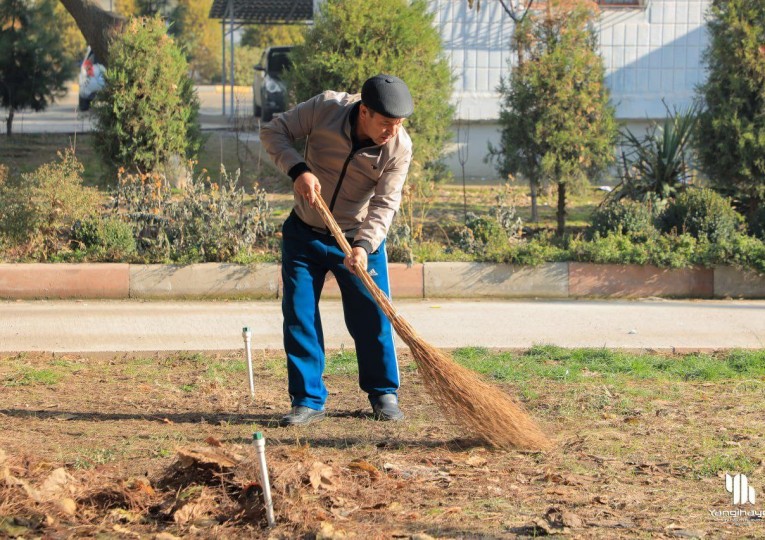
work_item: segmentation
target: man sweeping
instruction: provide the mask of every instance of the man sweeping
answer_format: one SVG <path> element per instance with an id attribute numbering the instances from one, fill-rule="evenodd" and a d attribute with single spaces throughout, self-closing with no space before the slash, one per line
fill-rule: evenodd
<path id="1" fill-rule="evenodd" d="M 282 256 L 284 343 L 287 359 L 291 410 L 281 421 L 282 425 L 304 425 L 324 418 L 327 391 L 322 378 L 325 362 L 323 335 L 319 309 L 319 300 L 327 272 L 333 272 L 341 292 L 346 325 L 355 342 L 361 389 L 367 393 L 376 419 L 397 421 L 405 418 L 398 405 L 399 372 L 390 323 L 355 273 L 358 268 L 367 270 L 382 291 L 390 297 L 385 237 L 401 201 L 401 194 L 411 160 L 412 144 L 402 122 L 413 113 L 413 100 L 405 82 L 391 75 L 377 75 L 365 81 L 360 94 L 327 91 L 296 106 L 262 127 L 260 135 L 262 143 L 276 165 L 293 179 L 295 201 L 293 210 L 283 225 Z M 352 255 L 347 258 L 314 208 L 316 193 L 321 194 L 352 247 Z M 292 145 L 298 139 L 305 139 L 305 151 L 303 156 Z"/>

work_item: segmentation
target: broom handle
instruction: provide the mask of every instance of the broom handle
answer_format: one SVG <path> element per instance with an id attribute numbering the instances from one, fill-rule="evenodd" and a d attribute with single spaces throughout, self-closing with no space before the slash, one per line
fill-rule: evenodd
<path id="1" fill-rule="evenodd" d="M 315 208 L 347 257 L 352 257 L 352 249 L 348 241 L 332 215 L 321 195 L 317 192 L 315 195 Z M 371 277 L 365 269 L 356 268 L 356 274 L 361 280 L 367 289 L 377 302 L 379 306 L 392 323 L 398 316 L 390 300 L 374 282 Z"/>

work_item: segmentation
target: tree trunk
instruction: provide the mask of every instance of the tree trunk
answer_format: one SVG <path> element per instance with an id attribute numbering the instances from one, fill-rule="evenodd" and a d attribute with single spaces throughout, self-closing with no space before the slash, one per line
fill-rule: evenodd
<path id="1" fill-rule="evenodd" d="M 565 230 L 566 214 L 566 182 L 558 182 L 558 191 L 557 214 L 557 236 L 563 236 Z"/>
<path id="2" fill-rule="evenodd" d="M 11 108 L 9 108 L 9 112 L 6 121 L 6 132 L 9 137 L 12 135 L 12 126 L 14 115 L 14 110 L 11 106 Z"/>
<path id="3" fill-rule="evenodd" d="M 531 222 L 535 223 L 539 223 L 538 208 L 538 187 L 537 183 L 532 180 L 530 182 L 531 204 Z"/>
<path id="4" fill-rule="evenodd" d="M 114 32 L 120 28 L 124 20 L 120 15 L 103 10 L 92 0 L 61 0 L 62 4 L 71 15 L 94 53 L 98 63 L 108 66 L 109 58 L 109 49 L 110 39 Z"/>

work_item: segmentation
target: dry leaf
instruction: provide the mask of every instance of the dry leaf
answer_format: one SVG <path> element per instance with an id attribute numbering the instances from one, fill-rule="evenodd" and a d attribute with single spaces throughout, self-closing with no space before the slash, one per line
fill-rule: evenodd
<path id="1" fill-rule="evenodd" d="M 333 527 L 331 523 L 325 521 L 321 523 L 320 529 L 316 535 L 316 540 L 342 540 L 348 538 L 348 536 L 345 532 L 341 530 L 337 530 Z"/>
<path id="2" fill-rule="evenodd" d="M 313 463 L 309 472 L 309 481 L 315 491 L 321 488 L 328 490 L 336 489 L 331 478 L 333 474 L 332 468 L 319 461 Z"/>
<path id="3" fill-rule="evenodd" d="M 21 479 L 15 477 L 9 473 L 7 467 L 4 472 L 3 481 L 8 486 L 20 486 L 28 496 L 32 499 L 36 501 L 40 501 L 39 495 L 36 489 L 32 488 L 27 482 Z"/>
<path id="4" fill-rule="evenodd" d="M 150 496 L 155 496 L 156 492 L 147 479 L 139 478 L 141 479 L 136 479 L 128 486 L 133 490 L 137 492 L 143 493 Z"/>
<path id="5" fill-rule="evenodd" d="M 548 509 L 543 518 L 536 518 L 533 522 L 536 527 L 542 530 L 547 534 L 564 534 L 568 532 L 570 528 L 580 528 L 584 527 L 584 521 L 577 515 L 567 510 L 562 510 L 556 507 L 552 507 Z"/>
<path id="6" fill-rule="evenodd" d="M 564 509 L 561 513 L 561 520 L 564 526 L 574 528 L 583 528 L 585 525 L 584 521 L 581 517 L 576 514 L 572 512 Z"/>
<path id="7" fill-rule="evenodd" d="M 163 532 L 156 534 L 153 538 L 153 540 L 181 540 L 180 538 L 169 533 L 165 532 Z"/>
<path id="8" fill-rule="evenodd" d="M 46 478 L 39 490 L 39 498 L 47 500 L 52 499 L 62 492 L 69 482 L 75 480 L 72 476 L 68 474 L 64 468 L 57 468 Z"/>
<path id="9" fill-rule="evenodd" d="M 195 521 L 204 516 L 207 505 L 201 504 L 194 502 L 185 505 L 175 512 L 173 516 L 175 523 L 182 525 Z"/>
<path id="10" fill-rule="evenodd" d="M 242 459 L 240 456 L 226 452 L 225 449 L 206 448 L 204 449 L 191 449 L 177 448 L 176 450 L 181 466 L 187 468 L 197 464 L 212 464 L 217 465 L 222 468 L 232 468 Z"/>
<path id="11" fill-rule="evenodd" d="M 672 526 L 668 526 L 665 530 L 672 536 L 683 538 L 697 539 L 701 539 L 705 538 L 705 533 L 701 531 L 689 529 L 676 528 Z"/>
<path id="12" fill-rule="evenodd" d="M 563 476 L 557 472 L 553 472 L 547 471 L 543 477 L 544 481 L 552 483 L 559 484 L 563 482 Z"/>
<path id="13" fill-rule="evenodd" d="M 216 447 L 222 447 L 222 443 L 219 440 L 212 436 L 208 436 L 208 437 L 204 439 L 204 442 L 211 446 Z"/>
<path id="14" fill-rule="evenodd" d="M 349 511 L 337 508 L 332 508 L 331 507 L 330 512 L 336 519 L 344 521 L 346 521 L 350 518 L 346 517 L 353 511 Z"/>
<path id="15" fill-rule="evenodd" d="M 560 528 L 553 527 L 548 521 L 542 518 L 535 518 L 532 522 L 534 528 L 539 530 L 546 535 L 551 535 L 563 532 Z"/>
<path id="16" fill-rule="evenodd" d="M 371 479 L 376 480 L 381 477 L 381 473 L 375 466 L 368 462 L 360 459 L 355 459 L 347 466 L 352 469 L 363 471 L 368 473 Z"/>
<path id="17" fill-rule="evenodd" d="M 473 455 L 466 460 L 466 464 L 472 467 L 479 467 L 483 466 L 487 464 L 487 459 L 481 456 Z"/>
<path id="18" fill-rule="evenodd" d="M 135 523 L 141 519 L 141 515 L 126 509 L 122 508 L 116 508 L 109 511 L 109 516 L 116 521 L 124 523 Z"/>
<path id="19" fill-rule="evenodd" d="M 23 538 L 27 535 L 32 532 L 29 528 L 17 522 L 15 518 L 8 518 L 6 519 L 0 520 L 0 535 L 5 534 L 9 538 Z"/>
<path id="20" fill-rule="evenodd" d="M 60 511 L 70 516 L 74 516 L 77 510 L 77 506 L 76 502 L 72 499 L 68 497 L 64 497 L 57 501 L 57 505 Z"/>
<path id="21" fill-rule="evenodd" d="M 115 532 L 125 535 L 137 538 L 141 538 L 141 535 L 122 526 L 118 524 L 116 524 L 112 527 Z"/>

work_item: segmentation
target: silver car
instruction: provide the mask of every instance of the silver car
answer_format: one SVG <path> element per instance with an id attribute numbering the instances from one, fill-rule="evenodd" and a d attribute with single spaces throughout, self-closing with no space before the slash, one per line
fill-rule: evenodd
<path id="1" fill-rule="evenodd" d="M 261 117 L 262 121 L 267 122 L 271 120 L 274 114 L 285 111 L 288 103 L 288 92 L 282 77 L 285 71 L 289 69 L 291 65 L 289 54 L 293 47 L 289 46 L 281 46 L 277 47 L 269 47 L 264 51 L 260 61 L 255 67 L 253 89 L 254 115 Z"/>

